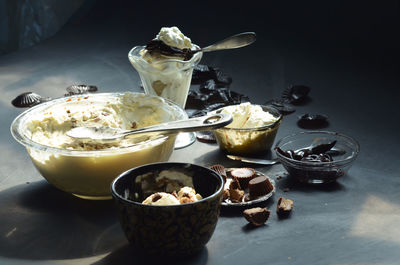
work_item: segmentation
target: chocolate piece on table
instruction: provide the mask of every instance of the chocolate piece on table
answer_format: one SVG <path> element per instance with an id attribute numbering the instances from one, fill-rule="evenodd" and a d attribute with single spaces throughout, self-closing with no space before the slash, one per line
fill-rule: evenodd
<path id="1" fill-rule="evenodd" d="M 244 216 L 248 222 L 255 226 L 262 226 L 268 219 L 270 215 L 270 211 L 265 208 L 255 207 L 257 208 L 252 208 L 244 210 L 243 213 Z"/>
<path id="2" fill-rule="evenodd" d="M 26 92 L 19 95 L 15 98 L 11 102 L 13 106 L 20 108 L 31 107 L 35 105 L 39 104 L 47 100 L 43 98 L 43 97 L 33 92 Z"/>
<path id="3" fill-rule="evenodd" d="M 67 94 L 66 92 L 65 96 L 69 96 L 76 95 L 85 94 L 90 92 L 94 92 L 98 91 L 98 90 L 97 86 L 93 85 L 86 85 L 83 84 L 79 85 L 71 85 L 66 88 Z"/>
<path id="4" fill-rule="evenodd" d="M 278 200 L 277 204 L 276 213 L 277 213 L 279 217 L 286 217 L 290 214 L 293 209 L 294 204 L 293 201 L 284 197 L 280 197 Z"/>
<path id="5" fill-rule="evenodd" d="M 249 181 L 249 193 L 251 198 L 254 198 L 265 195 L 272 191 L 273 190 L 273 186 L 271 182 L 269 181 L 268 177 L 264 176 L 258 176 L 260 177 L 256 177 Z"/>
<path id="6" fill-rule="evenodd" d="M 305 114 L 301 116 L 300 116 L 298 121 L 297 124 L 299 127 L 307 129 L 319 129 L 323 128 L 328 127 L 329 123 L 328 118 L 326 115 L 320 114 Z"/>
<path id="7" fill-rule="evenodd" d="M 282 98 L 286 101 L 290 102 L 292 104 L 297 104 L 303 102 L 307 97 L 311 89 L 309 87 L 302 85 L 292 85 L 285 89 L 282 94 Z"/>

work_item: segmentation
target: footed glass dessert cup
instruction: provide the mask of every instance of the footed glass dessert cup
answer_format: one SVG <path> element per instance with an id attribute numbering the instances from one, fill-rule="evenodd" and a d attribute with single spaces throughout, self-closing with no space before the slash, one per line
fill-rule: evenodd
<path id="1" fill-rule="evenodd" d="M 190 60 L 182 60 L 174 58 L 168 58 L 156 59 L 150 62 L 144 59 L 141 53 L 146 47 L 144 46 L 135 46 L 128 54 L 129 60 L 138 73 L 144 88 L 145 93 L 151 95 L 156 95 L 171 100 L 184 110 L 192 77 L 193 69 L 201 60 L 203 53 L 201 52 L 195 53 Z M 180 133 L 177 137 L 175 145 L 175 150 L 189 145 L 195 141 L 195 137 L 194 133 Z"/>

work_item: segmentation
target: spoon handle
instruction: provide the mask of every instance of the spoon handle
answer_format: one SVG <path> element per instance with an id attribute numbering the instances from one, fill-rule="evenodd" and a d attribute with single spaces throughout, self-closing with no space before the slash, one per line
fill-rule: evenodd
<path id="1" fill-rule="evenodd" d="M 189 119 L 170 122 L 143 128 L 132 131 L 127 131 L 123 132 L 121 136 L 126 137 L 131 135 L 154 132 L 163 133 L 167 133 L 190 132 L 199 131 L 210 130 L 222 127 L 227 125 L 232 122 L 232 116 L 227 114 L 219 113 Z"/>
<path id="2" fill-rule="evenodd" d="M 256 40 L 256 34 L 253 32 L 246 32 L 234 35 L 216 43 L 201 49 L 202 52 L 209 52 L 218 50 L 233 49 L 243 47 L 251 44 L 252 43 Z"/>

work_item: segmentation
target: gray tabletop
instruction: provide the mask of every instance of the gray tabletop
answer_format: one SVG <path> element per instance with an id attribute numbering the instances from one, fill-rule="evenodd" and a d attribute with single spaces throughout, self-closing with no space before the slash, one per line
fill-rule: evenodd
<path id="1" fill-rule="evenodd" d="M 214 235 L 199 255 L 172 262 L 187 264 L 326 264 L 336 265 L 383 264 L 400 264 L 400 179 L 398 167 L 399 152 L 398 61 L 398 41 L 393 33 L 398 28 L 396 14 L 391 12 L 390 5 L 363 9 L 354 17 L 355 5 L 343 11 L 341 3 L 327 7 L 320 6 L 316 14 L 305 6 L 270 6 L 267 10 L 237 6 L 215 9 L 202 8 L 196 17 L 183 12 L 176 20 L 165 14 L 157 20 L 145 20 L 141 12 L 119 8 L 102 19 L 88 16 L 71 22 L 53 37 L 31 48 L 7 54 L 0 57 L 0 148 L 0 264 L 128 264 L 161 263 L 154 257 L 149 257 L 129 246 L 120 227 L 112 201 L 88 201 L 77 198 L 56 189 L 46 182 L 35 169 L 24 148 L 13 139 L 9 131 L 10 124 L 23 109 L 14 108 L 9 102 L 21 92 L 32 91 L 44 96 L 59 97 L 63 95 L 67 86 L 80 83 L 97 85 L 100 92 L 123 91 L 139 91 L 139 77 L 127 59 L 129 49 L 154 37 L 160 27 L 176 25 L 197 44 L 204 46 L 233 34 L 245 31 L 256 31 L 258 39 L 253 45 L 237 50 L 205 54 L 202 63 L 218 67 L 233 78 L 232 90 L 248 95 L 252 103 L 263 103 L 280 95 L 284 88 L 291 84 L 311 86 L 310 99 L 307 103 L 296 107 L 296 113 L 285 115 L 276 139 L 301 130 L 296 123 L 299 115 L 306 113 L 328 114 L 330 123 L 327 130 L 340 132 L 351 136 L 359 141 L 361 148 L 359 156 L 346 176 L 329 185 L 304 185 L 292 180 L 281 165 L 254 167 L 276 180 L 277 192 L 264 204 L 273 211 L 265 226 L 257 228 L 250 226 L 237 209 L 223 208 Z M 173 152 L 170 161 L 187 162 L 208 166 L 219 163 L 229 167 L 249 166 L 225 158 L 216 145 L 197 142 L 190 146 Z M 277 200 L 281 195 L 294 200 L 294 209 L 290 217 L 282 220 L 274 214 Z M 251 14 L 244 23 L 238 19 L 240 11 Z M 162 8 L 174 12 L 165 4 Z M 337 17 L 332 14 L 341 9 Z"/>

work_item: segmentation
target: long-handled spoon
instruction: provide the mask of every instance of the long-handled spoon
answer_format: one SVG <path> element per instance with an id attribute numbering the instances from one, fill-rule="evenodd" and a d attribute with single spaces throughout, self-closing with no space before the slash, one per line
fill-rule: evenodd
<path id="1" fill-rule="evenodd" d="M 139 134 L 145 134 L 152 133 L 152 135 L 157 134 L 166 134 L 184 132 L 190 132 L 216 129 L 227 125 L 232 122 L 232 116 L 228 114 L 221 114 L 214 114 L 183 120 L 168 122 L 134 130 L 125 130 L 118 128 L 106 127 L 102 126 L 96 127 L 76 127 L 66 132 L 67 135 L 73 138 L 81 140 L 88 140 L 104 142 L 111 142 L 120 140 L 126 137 L 132 137 Z"/>

